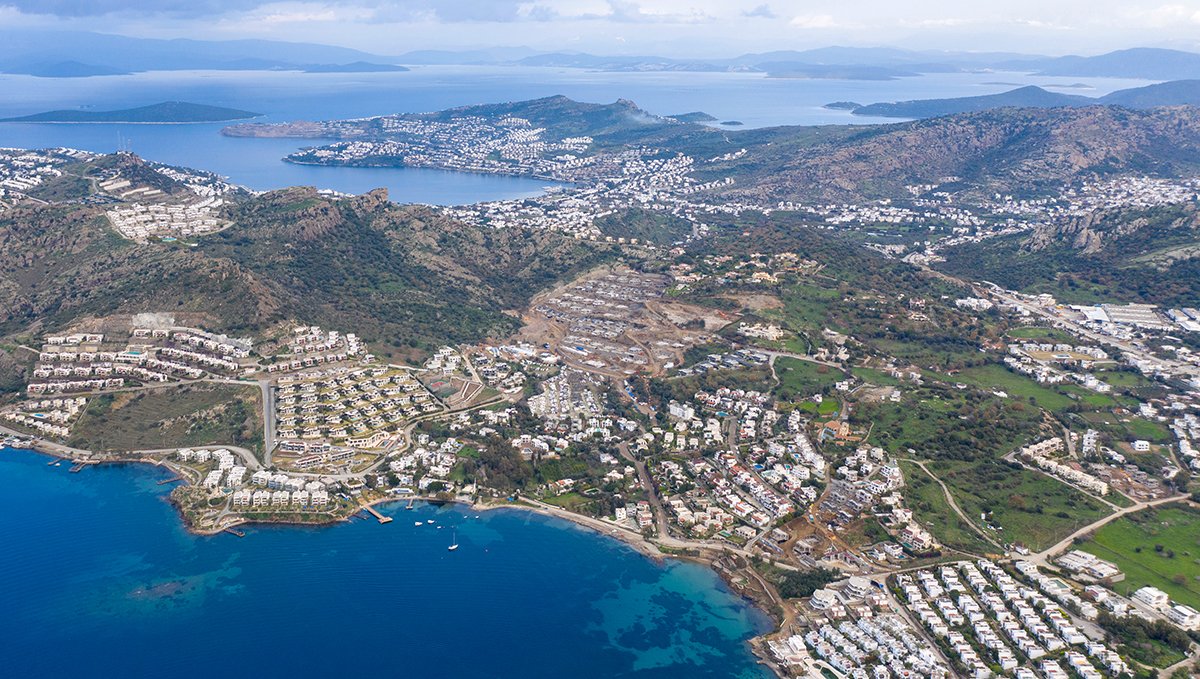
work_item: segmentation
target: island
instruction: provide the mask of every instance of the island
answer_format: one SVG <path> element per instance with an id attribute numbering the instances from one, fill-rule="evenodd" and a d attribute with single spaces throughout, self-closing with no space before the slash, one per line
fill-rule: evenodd
<path id="1" fill-rule="evenodd" d="M 412 70 L 404 66 L 393 64 L 384 64 L 360 61 L 344 64 L 318 64 L 306 65 L 301 69 L 306 73 L 374 73 L 397 72 L 407 72 Z"/>
<path id="2" fill-rule="evenodd" d="M 37 63 L 7 66 L 2 70 L 6 73 L 46 78 L 79 78 L 99 76 L 128 75 L 128 71 L 98 64 L 93 64 L 74 61 L 60 61 L 47 63 Z"/>
<path id="3" fill-rule="evenodd" d="M 852 111 L 861 107 L 863 104 L 851 101 L 835 101 L 824 105 L 823 108 L 834 110 L 841 110 Z"/>
<path id="4" fill-rule="evenodd" d="M 146 124 L 172 124 L 225 122 L 255 118 L 262 114 L 242 110 L 187 102 L 171 101 L 141 107 L 108 111 L 68 110 L 57 110 L 23 116 L 1 119 L 4 123 L 47 123 L 100 124 L 123 123 Z"/>

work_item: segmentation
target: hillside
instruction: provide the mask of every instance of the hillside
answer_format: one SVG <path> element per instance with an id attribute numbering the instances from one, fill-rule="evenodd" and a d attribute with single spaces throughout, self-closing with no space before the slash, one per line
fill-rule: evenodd
<path id="1" fill-rule="evenodd" d="M 256 117 L 262 114 L 234 109 L 186 102 L 171 101 L 135 108 L 105 111 L 71 110 L 58 110 L 18 117 L 0 119 L 0 122 L 57 123 L 175 123 L 222 122 Z"/>
<path id="2" fill-rule="evenodd" d="M 1148 108 L 1164 106 L 1177 106 L 1181 105 L 1200 106 L 1200 79 L 1190 79 L 1161 83 L 1138 88 L 1119 90 L 1100 98 L 1104 104 L 1124 106 L 1130 108 Z"/>
<path id="3" fill-rule="evenodd" d="M 739 174 L 739 186 L 730 193 L 762 199 L 841 199 L 903 196 L 905 185 L 940 182 L 951 175 L 984 191 L 1001 190 L 1031 195 L 1086 176 L 1135 172 L 1170 178 L 1200 170 L 1200 111 L 1193 108 L 1170 108 L 1141 111 L 1095 106 L 1053 109 L 996 109 L 890 125 L 834 128 L 784 128 L 729 134 L 733 141 L 751 148 L 747 155 L 730 164 L 727 170 Z"/>
<path id="4" fill-rule="evenodd" d="M 936 268 L 969 278 L 987 280 L 1012 289 L 1050 293 L 1067 302 L 1126 301 L 1191 306 L 1200 298 L 1200 205 L 1185 204 L 1165 207 L 1104 211 L 1082 216 L 1056 226 L 1038 227 L 1033 233 L 1005 237 L 950 249 L 945 254 L 947 260 Z"/>
<path id="5" fill-rule="evenodd" d="M 913 100 L 890 103 L 877 103 L 859 107 L 851 111 L 854 115 L 909 118 L 925 118 L 1006 107 L 1033 107 L 1044 108 L 1085 105 L 1096 101 L 1087 97 L 1054 93 L 1035 86 L 1027 86 L 999 94 L 943 99 Z"/>
<path id="6" fill-rule="evenodd" d="M 1107 95 L 1097 98 L 1051 92 L 1035 86 L 1028 86 L 997 94 L 957 98 L 914 100 L 889 103 L 877 103 L 853 108 L 852 113 L 856 115 L 908 118 L 923 118 L 1009 107 L 1025 107 L 1048 108 L 1073 106 L 1114 105 L 1138 109 L 1184 105 L 1200 105 L 1200 80 L 1180 80 L 1115 91 Z"/>
<path id="7" fill-rule="evenodd" d="M 342 201 L 321 197 L 313 189 L 290 189 L 243 201 L 229 213 L 237 225 L 207 240 L 198 248 L 138 245 L 115 236 L 97 208 L 70 206 L 23 206 L 0 217 L 0 335 L 64 327 L 82 318 L 152 310 L 199 313 L 210 327 L 234 331 L 254 331 L 289 318 L 318 323 L 400 346 L 427 346 L 509 332 L 517 322 L 503 311 L 523 306 L 533 294 L 561 278 L 615 256 L 615 250 L 551 234 L 531 234 L 515 230 L 477 231 L 417 206 L 394 206 L 380 192 Z"/>

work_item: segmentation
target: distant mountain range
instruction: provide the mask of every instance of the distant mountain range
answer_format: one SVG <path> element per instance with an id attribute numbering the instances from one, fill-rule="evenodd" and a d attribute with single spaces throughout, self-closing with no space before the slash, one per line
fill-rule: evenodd
<path id="1" fill-rule="evenodd" d="M 1200 79 L 1200 54 L 1161 48 L 1133 48 L 1095 56 L 1053 57 L 1002 52 L 966 52 L 832 46 L 806 50 L 787 50 L 746 54 L 730 58 L 687 59 L 656 56 L 607 56 L 576 52 L 543 52 L 524 47 L 499 47 L 469 50 L 421 50 L 387 56 L 337 46 L 264 40 L 218 41 L 138 38 L 82 31 L 49 31 L 0 29 L 0 71 L 46 77 L 87 77 L 155 70 L 296 70 L 312 72 L 371 72 L 396 70 L 405 65 L 511 65 L 617 71 L 761 72 L 776 77 L 864 80 L 892 79 L 925 73 L 995 71 L 1013 71 L 1058 76 L 1137 78 L 1151 80 Z"/>
<path id="2" fill-rule="evenodd" d="M 654 56 L 605 56 L 576 52 L 561 52 L 526 54 L 522 47 L 468 52 L 416 52 L 395 57 L 397 63 L 446 64 L 502 64 L 615 71 L 688 71 L 711 72 L 745 71 L 764 72 L 774 77 L 788 77 L 863 80 L 891 79 L 927 73 L 985 71 L 1010 71 L 1060 76 L 1137 78 L 1151 80 L 1171 80 L 1200 78 L 1200 54 L 1160 48 L 1133 48 L 1090 57 L 1074 56 L 1052 57 L 1011 53 L 988 53 L 906 50 L 891 48 L 828 47 L 801 51 L 779 51 L 742 55 L 734 58 L 682 59 Z"/>
<path id="3" fill-rule="evenodd" d="M 262 114 L 234 109 L 184 102 L 165 102 L 136 108 L 109 111 L 65 110 L 58 110 L 14 118 L 0 119 L 0 123 L 178 123 L 223 122 L 257 117 Z"/>
<path id="4" fill-rule="evenodd" d="M 48 31 L 0 29 L 0 72 L 46 77 L 83 77 L 155 70 L 293 70 L 309 71 L 343 69 L 347 72 L 361 72 L 369 70 L 396 70 L 396 60 L 352 49 L 324 45 L 261 40 L 212 41 L 180 39 L 169 40 L 140 38 L 80 31 Z"/>
<path id="5" fill-rule="evenodd" d="M 1098 105 L 1114 105 L 1138 109 L 1166 106 L 1189 105 L 1200 106 L 1200 80 L 1180 80 L 1142 87 L 1120 90 L 1098 98 L 1052 92 L 1035 86 L 1026 86 L 999 94 L 941 99 L 914 100 L 889 103 L 876 103 L 851 109 L 854 115 L 906 118 L 925 118 L 1009 107 L 1038 108 L 1072 107 Z"/>

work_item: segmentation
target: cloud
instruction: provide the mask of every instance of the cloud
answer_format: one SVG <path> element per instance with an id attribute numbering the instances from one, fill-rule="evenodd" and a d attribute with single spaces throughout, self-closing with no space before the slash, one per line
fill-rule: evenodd
<path id="1" fill-rule="evenodd" d="M 1200 24 L 1200 9 L 1179 4 L 1169 4 L 1135 12 L 1126 12 L 1130 19 L 1151 27 L 1163 27 L 1185 23 Z"/>
<path id="2" fill-rule="evenodd" d="M 112 15 L 162 16 L 181 18 L 217 17 L 240 13 L 252 13 L 265 16 L 296 14 L 309 14 L 317 18 L 370 15 L 383 20 L 407 21 L 431 18 L 447 22 L 486 21 L 510 21 L 520 19 L 524 0 L 331 0 L 321 2 L 273 2 L 269 0 L 0 0 L 0 7 L 12 7 L 27 15 L 46 15 L 68 18 L 90 17 Z M 286 9 L 290 6 L 303 6 L 307 8 L 298 12 Z"/>
<path id="3" fill-rule="evenodd" d="M 0 4 L 13 8 L 26 15 L 47 15 L 67 18 L 100 16 L 114 14 L 153 14 L 197 17 L 235 11 L 242 11 L 254 9 L 264 4 L 263 0 L 157 0 L 152 3 L 141 0 L 0 0 Z"/>
<path id="4" fill-rule="evenodd" d="M 826 14 L 810 14 L 808 15 L 799 15 L 792 18 L 789 22 L 791 26 L 807 29 L 824 29 L 837 27 L 838 25 L 833 16 Z"/>
<path id="5" fill-rule="evenodd" d="M 761 4 L 751 9 L 743 11 L 740 15 L 750 18 L 757 18 L 774 19 L 778 17 L 767 4 Z"/>

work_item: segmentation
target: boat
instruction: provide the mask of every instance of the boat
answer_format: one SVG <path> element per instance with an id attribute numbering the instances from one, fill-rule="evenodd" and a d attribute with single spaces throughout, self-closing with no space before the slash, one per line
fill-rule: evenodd
<path id="1" fill-rule="evenodd" d="M 422 523 L 424 522 L 418 521 L 414 523 L 415 527 L 419 527 L 425 524 Z"/>
<path id="2" fill-rule="evenodd" d="M 452 544 L 448 546 L 448 551 L 456 551 L 459 546 L 457 542 L 456 535 L 456 529 L 453 538 Z"/>
<path id="3" fill-rule="evenodd" d="M 427 519 L 426 524 L 433 524 L 436 522 L 433 520 L 428 520 Z"/>

